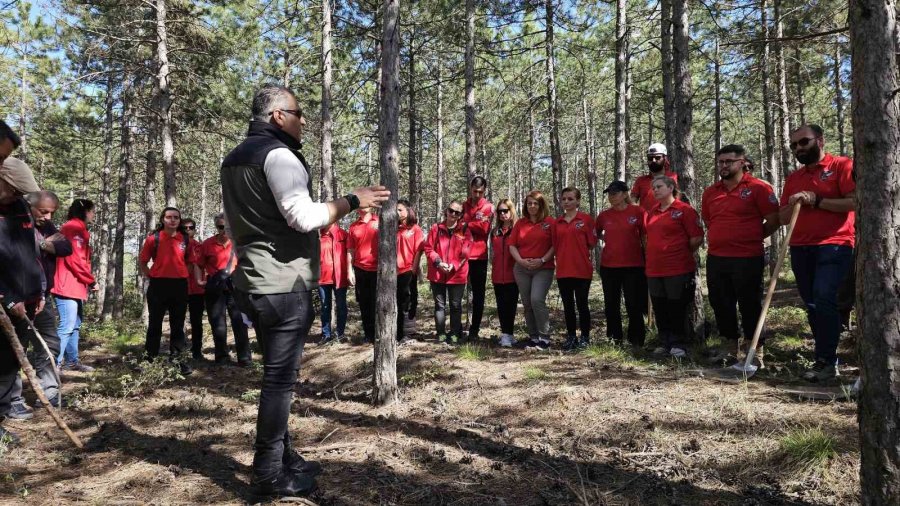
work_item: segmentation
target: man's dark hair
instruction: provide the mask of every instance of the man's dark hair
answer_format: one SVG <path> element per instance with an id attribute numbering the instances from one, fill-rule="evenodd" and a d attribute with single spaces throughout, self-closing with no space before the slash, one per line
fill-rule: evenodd
<path id="1" fill-rule="evenodd" d="M 720 148 L 715 155 L 718 156 L 724 153 L 734 153 L 735 155 L 745 157 L 746 155 L 746 150 L 742 145 L 738 144 L 730 144 Z"/>
<path id="2" fill-rule="evenodd" d="M 487 186 L 487 180 L 482 176 L 477 176 L 473 178 L 472 179 L 470 183 L 470 187 L 479 188 L 483 188 Z"/>
<path id="3" fill-rule="evenodd" d="M 798 127 L 794 129 L 791 133 L 792 134 L 804 129 L 810 129 L 814 133 L 817 138 L 820 138 L 824 136 L 824 131 L 822 127 L 817 124 L 809 123 L 810 124 L 805 124 Z"/>
<path id="4" fill-rule="evenodd" d="M 85 199 L 75 199 L 69 208 L 68 212 L 67 219 L 77 218 L 83 221 L 86 221 L 86 213 L 94 209 L 94 204 L 91 200 Z"/>
<path id="5" fill-rule="evenodd" d="M 271 114 L 281 106 L 285 97 L 297 98 L 292 91 L 286 87 L 274 84 L 266 84 L 254 95 L 251 112 L 253 121 L 268 122 Z"/>
<path id="6" fill-rule="evenodd" d="M 10 138 L 14 148 L 18 148 L 21 144 L 21 138 L 2 120 L 0 120 L 0 142 Z"/>

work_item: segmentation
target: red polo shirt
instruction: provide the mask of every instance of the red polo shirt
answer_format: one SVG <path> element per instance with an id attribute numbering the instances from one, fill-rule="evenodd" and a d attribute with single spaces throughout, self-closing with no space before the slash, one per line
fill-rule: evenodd
<path id="1" fill-rule="evenodd" d="M 160 242 L 150 270 L 150 278 L 188 278 L 187 264 L 196 262 L 191 256 L 194 252 L 190 250 L 186 253 L 183 234 L 177 231 L 173 238 L 164 231 L 159 231 Z M 139 257 L 142 264 L 150 262 L 154 247 L 154 233 L 146 238 L 142 246 Z"/>
<path id="2" fill-rule="evenodd" d="M 229 258 L 232 258 L 231 273 L 237 265 L 237 255 L 231 256 L 233 243 L 229 238 L 224 245 L 219 243 L 216 236 L 212 236 L 203 241 L 200 245 L 199 256 L 197 265 L 204 268 L 208 276 L 212 276 L 221 270 L 226 269 Z"/>
<path id="3" fill-rule="evenodd" d="M 724 257 L 755 257 L 764 255 L 763 241 L 764 237 L 763 217 L 778 212 L 778 200 L 771 185 L 754 177 L 749 173 L 744 173 L 742 178 L 730 192 L 721 180 L 706 189 L 703 194 L 701 211 L 703 219 L 708 228 L 708 236 L 709 254 Z"/>
<path id="4" fill-rule="evenodd" d="M 519 219 L 515 224 L 507 245 L 517 247 L 520 257 L 524 259 L 531 258 L 539 258 L 546 254 L 553 245 L 553 232 L 555 225 L 555 221 L 552 217 L 548 217 L 539 222 L 533 223 L 529 218 L 525 217 Z M 542 269 L 553 269 L 555 265 L 553 257 L 543 264 Z"/>
<path id="5" fill-rule="evenodd" d="M 564 278 L 593 279 L 593 266 L 591 262 L 591 252 L 597 243 L 597 237 L 595 232 L 594 221 L 589 214 L 579 211 L 571 221 L 567 222 L 564 214 L 558 218 L 555 223 L 553 241 L 557 263 L 556 275 L 557 279 Z"/>
<path id="6" fill-rule="evenodd" d="M 693 254 L 689 245 L 689 238 L 703 237 L 703 231 L 700 224 L 700 218 L 696 212 L 690 205 L 679 200 L 675 200 L 665 211 L 661 211 L 659 203 L 646 215 L 645 224 L 647 237 L 646 260 L 646 276 L 651 277 L 667 277 L 690 273 L 696 271 L 696 265 Z"/>
<path id="7" fill-rule="evenodd" d="M 833 155 L 826 153 L 822 161 L 815 164 L 803 166 L 791 173 L 786 180 L 781 197 L 781 205 L 787 205 L 790 196 L 802 191 L 811 191 L 824 198 L 842 198 L 857 188 L 853 176 L 853 159 Z M 790 242 L 790 246 L 823 245 L 824 244 L 854 246 L 855 240 L 855 212 L 851 211 L 840 213 L 814 208 L 810 206 L 802 206 Z"/>
<path id="8" fill-rule="evenodd" d="M 644 252 L 641 239 L 645 232 L 645 211 L 639 205 L 629 205 L 622 211 L 610 208 L 600 213 L 596 221 L 596 235 L 604 239 L 604 244 L 601 255 L 601 266 L 612 268 L 635 267 L 643 267 L 645 263 L 644 258 Z"/>
<path id="9" fill-rule="evenodd" d="M 487 260 L 487 242 L 494 213 L 493 205 L 486 198 L 480 198 L 476 204 L 471 204 L 471 199 L 466 199 L 463 205 L 463 213 L 460 221 L 466 224 L 473 237 L 473 243 L 469 255 L 469 260 Z"/>
<path id="10" fill-rule="evenodd" d="M 421 228 L 417 225 L 408 226 L 404 225 L 399 225 L 397 235 L 398 244 L 397 245 L 397 274 L 399 275 L 412 271 L 414 266 L 414 260 L 417 253 L 422 249 L 422 245 L 424 241 L 424 233 Z"/>
<path id="11" fill-rule="evenodd" d="M 337 224 L 333 224 L 327 228 L 320 230 L 320 285 L 333 285 L 337 290 L 349 286 L 348 274 L 349 270 L 347 259 L 347 253 L 348 233 L 342 229 Z"/>
<path id="12" fill-rule="evenodd" d="M 359 219 L 349 226 L 349 237 L 347 245 L 349 250 L 353 250 L 353 266 L 369 272 L 373 272 L 377 270 L 378 253 L 378 232 L 379 220 L 378 215 L 372 213 L 371 220 L 367 223 Z"/>
<path id="13" fill-rule="evenodd" d="M 192 253 L 188 256 L 191 258 L 191 265 L 196 265 L 202 268 L 200 256 L 201 252 L 201 245 L 196 239 L 189 239 L 189 247 Z M 188 270 L 188 295 L 200 295 L 205 293 L 205 288 L 197 283 L 193 270 Z"/>
<path id="14" fill-rule="evenodd" d="M 632 197 L 639 200 L 639 204 L 645 211 L 649 211 L 658 203 L 654 196 L 652 188 L 652 181 L 655 175 L 651 174 L 647 174 L 637 178 L 631 190 Z M 666 170 L 665 175 L 673 179 L 677 185 L 678 180 L 676 172 Z"/>
<path id="15" fill-rule="evenodd" d="M 492 261 L 491 280 L 493 284 L 508 284 L 515 283 L 513 272 L 515 262 L 509 250 L 508 244 L 513 227 L 509 227 L 505 232 L 499 227 L 491 233 L 492 249 L 493 254 Z"/>

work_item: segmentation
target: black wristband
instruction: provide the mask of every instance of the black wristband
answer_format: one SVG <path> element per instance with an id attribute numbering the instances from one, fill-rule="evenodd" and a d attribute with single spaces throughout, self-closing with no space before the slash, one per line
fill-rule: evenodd
<path id="1" fill-rule="evenodd" d="M 351 193 L 344 196 L 343 198 L 346 199 L 350 207 L 350 211 L 354 211 L 360 207 L 360 200 L 355 194 Z"/>
<path id="2" fill-rule="evenodd" d="M 817 194 L 815 199 L 814 208 L 819 208 L 821 203 L 823 199 L 823 196 Z"/>

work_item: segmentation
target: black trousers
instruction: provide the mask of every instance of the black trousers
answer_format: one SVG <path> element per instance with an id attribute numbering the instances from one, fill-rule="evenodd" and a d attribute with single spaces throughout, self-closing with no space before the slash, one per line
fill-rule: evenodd
<path id="1" fill-rule="evenodd" d="M 559 291 L 563 304 L 567 332 L 567 336 L 576 336 L 576 329 L 579 329 L 581 336 L 586 337 L 590 335 L 591 325 L 591 318 L 588 297 L 591 281 L 590 279 L 570 278 L 558 278 L 557 281 Z M 577 308 L 577 321 L 576 318 L 576 306 Z"/>
<path id="2" fill-rule="evenodd" d="M 724 339 L 737 340 L 742 334 L 738 324 L 738 309 L 740 310 L 741 326 L 744 338 L 749 339 L 753 336 L 762 308 L 761 302 L 763 277 L 765 261 L 763 256 L 743 258 L 708 255 L 707 260 L 707 282 L 710 303 L 714 312 L 719 333 Z M 764 340 L 761 334 L 759 345 L 763 344 Z"/>
<path id="3" fill-rule="evenodd" d="M 184 323 L 188 302 L 188 283 L 186 278 L 150 278 L 147 296 L 149 319 L 146 337 L 145 350 L 148 358 L 153 359 L 159 355 L 163 321 L 165 314 L 169 312 L 170 336 L 170 354 L 177 355 L 187 349 L 184 328 Z"/>
<path id="4" fill-rule="evenodd" d="M 223 361 L 228 359 L 229 353 L 227 345 L 227 330 L 226 313 L 230 318 L 238 360 L 242 362 L 250 362 L 252 358 L 247 328 L 236 305 L 233 293 L 229 291 L 209 291 L 205 292 L 205 305 L 213 337 L 216 361 Z"/>
<path id="5" fill-rule="evenodd" d="M 306 291 L 261 295 L 237 291 L 236 295 L 238 307 L 246 314 L 253 323 L 262 354 L 263 374 L 256 428 L 256 435 L 252 479 L 256 483 L 266 481 L 278 475 L 290 453 L 290 437 L 288 431 L 288 423 L 293 391 L 297 381 L 303 348 L 313 319 L 314 311 L 312 305 L 311 291 Z"/>
<path id="6" fill-rule="evenodd" d="M 418 305 L 418 280 L 417 276 L 413 275 L 410 280 L 409 289 L 410 295 L 407 314 L 409 319 L 415 319 L 416 317 Z"/>
<path id="7" fill-rule="evenodd" d="M 433 296 L 435 308 L 435 323 L 437 335 L 439 339 L 446 334 L 446 316 L 448 308 L 450 315 L 450 334 L 458 339 L 462 338 L 462 325 L 461 321 L 462 311 L 462 299 L 465 288 L 465 284 L 448 284 L 431 282 L 431 288 Z"/>
<path id="8" fill-rule="evenodd" d="M 484 310 L 488 259 L 483 260 L 468 260 L 469 267 L 468 280 L 472 295 L 472 318 L 469 325 L 469 336 L 477 336 L 479 332 Z"/>
<path id="9" fill-rule="evenodd" d="M 664 347 L 670 349 L 675 347 L 680 348 L 686 348 L 685 328 L 686 324 L 686 312 L 690 302 L 694 296 L 695 285 L 694 272 L 686 274 L 664 277 L 648 277 L 648 286 L 657 320 L 657 325 L 660 341 Z"/>
<path id="10" fill-rule="evenodd" d="M 410 280 L 414 277 L 412 271 L 401 274 L 397 276 L 397 321 L 396 338 L 399 340 L 403 338 L 404 334 L 403 330 L 410 299 Z"/>
<path id="11" fill-rule="evenodd" d="M 205 303 L 205 299 L 204 294 L 189 294 L 188 299 L 189 320 L 191 325 L 191 346 L 193 358 L 202 358 L 203 323 L 203 314 Z"/>
<path id="12" fill-rule="evenodd" d="M 57 334 L 58 323 L 52 301 L 48 300 L 43 311 L 35 316 L 36 304 L 30 304 L 26 307 L 28 319 L 33 320 L 35 326 L 47 343 L 53 356 L 48 359 L 42 345 L 36 339 L 27 319 L 21 319 L 9 315 L 20 342 L 25 350 L 29 349 L 29 344 L 33 343 L 35 361 L 32 362 L 43 389 L 49 398 L 58 396 L 59 386 L 53 373 L 59 349 L 60 342 Z M 0 342 L 0 421 L 8 413 L 13 401 L 22 401 L 21 397 L 22 385 L 19 376 L 20 365 L 16 356 L 6 337 L 1 337 Z"/>
<path id="13" fill-rule="evenodd" d="M 364 337 L 367 342 L 374 342 L 375 338 L 375 319 L 377 288 L 377 271 L 366 271 L 354 266 L 355 280 L 355 294 L 360 310 L 364 333 Z"/>
<path id="14" fill-rule="evenodd" d="M 624 295 L 626 313 L 628 318 L 628 341 L 635 346 L 643 346 L 646 334 L 646 328 L 643 316 L 646 311 L 647 301 L 647 281 L 643 267 L 601 267 L 600 272 L 601 281 L 604 294 L 604 311 L 607 329 L 607 336 L 617 342 L 622 342 L 624 335 L 621 308 L 621 300 Z"/>
<path id="15" fill-rule="evenodd" d="M 503 284 L 493 284 L 495 294 L 498 316 L 500 321 L 501 333 L 512 336 L 514 333 L 514 327 L 519 295 L 518 285 L 515 282 Z"/>

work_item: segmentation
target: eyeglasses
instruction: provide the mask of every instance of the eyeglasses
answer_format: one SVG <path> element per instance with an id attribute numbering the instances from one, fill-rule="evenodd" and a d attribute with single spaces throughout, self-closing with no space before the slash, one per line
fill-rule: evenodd
<path id="1" fill-rule="evenodd" d="M 743 159 L 720 159 L 722 160 L 717 160 L 716 163 L 719 166 L 729 166 L 733 164 L 735 162 L 743 161 Z"/>
<path id="2" fill-rule="evenodd" d="M 196 227 L 193 225 L 186 225 L 185 228 L 187 230 L 195 230 Z"/>
<path id="3" fill-rule="evenodd" d="M 223 230 L 225 229 L 225 225 L 223 224 L 217 224 L 216 227 L 219 230 Z"/>
<path id="4" fill-rule="evenodd" d="M 297 118 L 301 118 L 302 116 L 302 111 L 298 109 L 299 110 L 283 109 L 276 109 L 269 113 L 269 115 L 273 115 L 276 110 L 291 114 L 297 117 Z"/>
<path id="5" fill-rule="evenodd" d="M 790 149 L 793 150 L 799 146 L 801 147 L 805 147 L 815 140 L 815 138 L 805 137 L 795 142 L 791 142 L 789 145 Z"/>
<path id="6" fill-rule="evenodd" d="M 454 215 L 461 215 L 463 211 L 450 208 L 448 208 L 447 211 L 447 213 Z"/>
<path id="7" fill-rule="evenodd" d="M 503 209 L 498 209 L 498 214 L 506 214 L 510 212 L 510 210 L 505 208 L 501 208 Z"/>
<path id="8" fill-rule="evenodd" d="M 647 160 L 650 161 L 659 161 L 663 159 L 664 158 L 663 155 L 654 155 L 650 156 L 647 156 Z"/>

